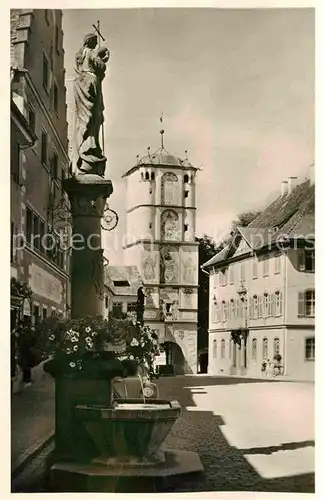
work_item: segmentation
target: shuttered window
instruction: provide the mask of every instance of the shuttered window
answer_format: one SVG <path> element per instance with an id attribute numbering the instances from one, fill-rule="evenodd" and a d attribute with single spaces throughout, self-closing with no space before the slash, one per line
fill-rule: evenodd
<path id="1" fill-rule="evenodd" d="M 221 358 L 225 358 L 225 341 L 223 338 L 221 341 Z"/>
<path id="2" fill-rule="evenodd" d="M 275 294 L 275 316 L 277 317 L 282 316 L 283 312 L 283 297 L 282 292 L 279 292 Z"/>

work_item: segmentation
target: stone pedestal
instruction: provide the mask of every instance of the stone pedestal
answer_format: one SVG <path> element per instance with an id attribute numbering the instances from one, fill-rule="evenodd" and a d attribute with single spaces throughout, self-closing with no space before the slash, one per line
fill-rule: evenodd
<path id="1" fill-rule="evenodd" d="M 107 199 L 113 191 L 112 182 L 97 175 L 86 174 L 76 176 L 66 180 L 64 184 L 64 188 L 68 194 L 71 205 L 73 230 L 72 243 L 71 297 L 72 318 L 77 318 L 89 316 L 103 315 L 103 293 L 104 285 L 103 252 L 101 245 L 101 220 Z"/>

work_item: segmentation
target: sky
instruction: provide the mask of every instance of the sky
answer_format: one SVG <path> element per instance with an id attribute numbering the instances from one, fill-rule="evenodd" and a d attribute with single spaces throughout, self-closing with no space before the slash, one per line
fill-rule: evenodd
<path id="1" fill-rule="evenodd" d="M 85 34 L 93 30 L 92 25 L 100 19 L 100 28 L 111 53 L 103 88 L 105 107 L 105 149 L 107 157 L 106 177 L 113 181 L 114 191 L 108 202 L 121 218 L 117 228 L 110 233 L 104 232 L 103 241 L 105 253 L 112 265 L 122 264 L 121 240 L 125 230 L 125 187 L 121 176 L 136 163 L 136 155 L 144 155 L 149 145 L 154 152 L 160 145 L 160 113 L 164 115 L 164 145 L 168 151 L 183 158 L 187 149 L 190 162 L 203 169 L 198 172 L 196 185 L 197 219 L 197 236 L 208 234 L 218 241 L 225 235 L 238 213 L 261 209 L 280 191 L 280 182 L 292 175 L 304 179 L 314 158 L 314 11 L 310 9 L 180 9 L 146 8 L 148 9 L 63 10 L 63 22 L 68 112 L 68 122 L 73 114 L 73 83 L 75 54 L 81 46 Z"/>

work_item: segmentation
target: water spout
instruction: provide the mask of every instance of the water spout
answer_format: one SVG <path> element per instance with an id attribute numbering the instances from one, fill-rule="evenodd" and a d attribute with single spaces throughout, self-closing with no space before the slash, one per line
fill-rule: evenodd
<path id="1" fill-rule="evenodd" d="M 142 378 L 140 374 L 139 373 L 137 374 L 140 380 L 142 391 L 144 406 L 146 403 L 144 392 L 144 387 Z"/>

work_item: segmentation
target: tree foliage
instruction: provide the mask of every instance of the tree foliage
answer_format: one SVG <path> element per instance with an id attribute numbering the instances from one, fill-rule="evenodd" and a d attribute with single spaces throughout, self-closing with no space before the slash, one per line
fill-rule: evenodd
<path id="1" fill-rule="evenodd" d="M 198 297 L 198 348 L 207 347 L 208 343 L 208 327 L 209 305 L 209 276 L 201 268 L 201 266 L 216 254 L 222 248 L 219 248 L 211 237 L 206 235 L 200 238 L 196 238 L 196 240 L 199 244 L 198 250 L 199 260 L 199 274 L 198 278 L 199 282 Z"/>
<path id="2" fill-rule="evenodd" d="M 238 215 L 236 221 L 235 219 L 232 223 L 232 230 L 236 228 L 238 226 L 246 227 L 262 212 L 258 211 L 246 211 L 248 212 L 243 212 Z"/>

